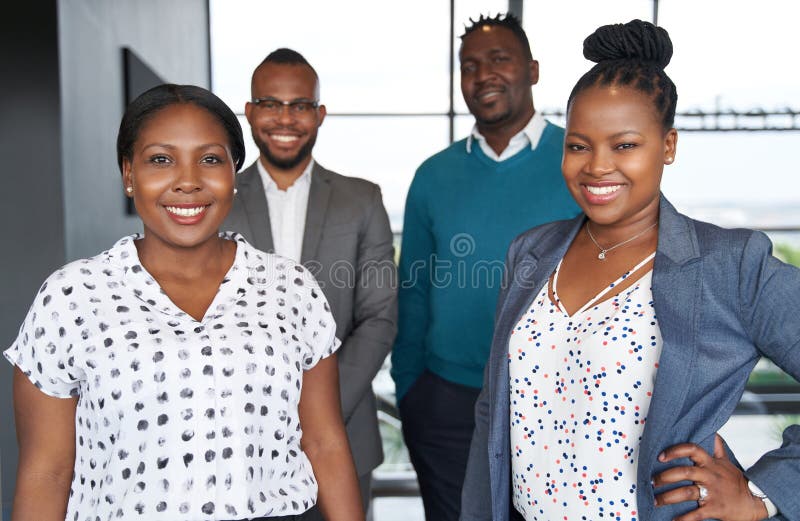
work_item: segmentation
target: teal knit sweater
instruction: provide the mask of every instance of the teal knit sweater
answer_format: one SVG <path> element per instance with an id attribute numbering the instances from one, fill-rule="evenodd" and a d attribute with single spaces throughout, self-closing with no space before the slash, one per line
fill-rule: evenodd
<path id="1" fill-rule="evenodd" d="M 580 211 L 567 190 L 560 171 L 564 134 L 564 129 L 548 123 L 535 150 L 528 147 L 505 161 L 497 162 L 487 157 L 476 142 L 466 152 L 466 139 L 459 141 L 425 161 L 417 171 L 407 195 L 399 271 L 399 330 L 392 354 L 392 373 L 398 403 L 426 368 L 448 381 L 472 387 L 481 387 L 484 367 L 490 350 L 496 301 L 502 281 L 506 251 L 512 239 L 525 230 L 543 223 L 575 216 Z"/>

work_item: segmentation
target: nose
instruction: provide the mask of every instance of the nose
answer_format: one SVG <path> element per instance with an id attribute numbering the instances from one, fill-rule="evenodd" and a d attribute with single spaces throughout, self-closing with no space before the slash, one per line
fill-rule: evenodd
<path id="1" fill-rule="evenodd" d="M 476 82 L 482 82 L 493 76 L 494 70 L 490 62 L 479 62 L 476 66 L 475 74 L 475 78 Z"/>
<path id="2" fill-rule="evenodd" d="M 201 179 L 197 165 L 189 163 L 178 168 L 177 176 L 174 181 L 173 190 L 187 194 L 201 190 L 202 186 Z"/>
<path id="3" fill-rule="evenodd" d="M 597 177 L 601 177 L 615 171 L 615 166 L 609 153 L 599 150 L 593 150 L 585 165 L 585 169 L 588 174 Z"/>
<path id="4" fill-rule="evenodd" d="M 282 123 L 290 123 L 294 121 L 294 115 L 291 110 L 291 106 L 287 104 L 282 104 L 278 109 L 276 116 L 276 120 Z"/>

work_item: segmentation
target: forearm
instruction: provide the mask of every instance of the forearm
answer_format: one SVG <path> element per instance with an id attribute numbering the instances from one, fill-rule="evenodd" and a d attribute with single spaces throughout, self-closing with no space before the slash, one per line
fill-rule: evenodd
<path id="1" fill-rule="evenodd" d="M 72 474 L 72 468 L 67 472 L 27 471 L 20 465 L 16 485 L 11 521 L 64 521 L 66 513 Z"/>
<path id="2" fill-rule="evenodd" d="M 347 440 L 342 427 L 341 434 L 330 440 L 319 443 L 314 443 L 303 449 L 311 463 L 318 485 L 318 505 L 323 516 L 328 521 L 358 521 L 365 520 L 355 468 Z"/>

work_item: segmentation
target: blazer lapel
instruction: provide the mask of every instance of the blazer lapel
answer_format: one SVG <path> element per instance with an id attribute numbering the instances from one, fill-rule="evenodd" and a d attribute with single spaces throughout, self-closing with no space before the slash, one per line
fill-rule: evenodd
<path id="1" fill-rule="evenodd" d="M 502 301 L 496 320 L 494 344 L 502 348 L 492 350 L 492 357 L 489 362 L 490 415 L 493 419 L 489 442 L 490 447 L 507 446 L 509 423 L 509 381 L 507 348 L 511 332 L 544 285 L 580 229 L 584 220 L 583 214 L 572 220 L 564 222 L 552 229 L 549 233 L 539 237 L 528 251 L 519 253 L 520 260 L 515 262 L 514 271 L 509 274 L 510 280 L 505 281 L 509 289 Z M 494 458 L 490 458 L 490 467 L 496 472 L 505 473 L 504 469 L 497 469 L 498 461 Z"/>
<path id="2" fill-rule="evenodd" d="M 697 318 L 701 295 L 701 264 L 696 234 L 688 219 L 680 215 L 662 195 L 660 208 L 658 244 L 653 273 L 652 290 L 656 313 L 662 336 L 662 348 L 651 401 L 641 441 L 638 468 L 640 483 L 647 482 L 654 471 L 658 453 L 665 448 L 664 439 L 671 425 L 682 411 L 688 390 L 685 373 L 694 363 L 698 330 Z M 639 503 L 643 520 L 652 517 L 652 498 L 642 494 L 644 490 L 640 488 Z"/>
<path id="3" fill-rule="evenodd" d="M 271 225 L 265 191 L 256 163 L 252 165 L 237 175 L 238 197 L 243 207 L 250 231 L 250 240 L 257 249 L 267 252 L 274 252 L 274 245 L 271 230 Z"/>
<path id="4" fill-rule="evenodd" d="M 311 174 L 311 181 L 309 192 L 305 227 L 301 253 L 301 263 L 316 259 L 318 246 L 320 241 L 331 192 L 330 181 L 328 171 L 315 162 Z"/>

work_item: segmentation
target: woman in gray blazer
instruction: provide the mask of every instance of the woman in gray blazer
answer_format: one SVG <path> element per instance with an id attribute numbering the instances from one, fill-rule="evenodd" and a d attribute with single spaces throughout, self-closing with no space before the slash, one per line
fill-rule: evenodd
<path id="1" fill-rule="evenodd" d="M 584 42 L 584 56 L 598 63 L 579 80 L 569 97 L 563 171 L 567 186 L 585 213 L 575 219 L 547 224 L 524 233 L 511 244 L 507 260 L 507 281 L 499 298 L 494 339 L 481 396 L 476 407 L 476 426 L 462 499 L 462 520 L 550 519 L 701 520 L 800 519 L 800 425 L 787 427 L 782 446 L 763 455 L 751 468 L 743 470 L 717 432 L 730 417 L 760 356 L 765 356 L 800 380 L 800 271 L 773 258 L 769 238 L 752 230 L 727 230 L 691 219 L 677 212 L 659 190 L 663 166 L 674 161 L 678 136 L 673 126 L 677 93 L 665 70 L 673 49 L 667 31 L 636 19 L 630 23 L 601 27 Z"/>

